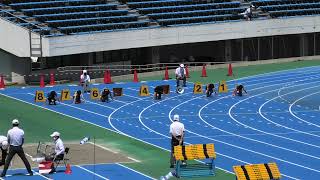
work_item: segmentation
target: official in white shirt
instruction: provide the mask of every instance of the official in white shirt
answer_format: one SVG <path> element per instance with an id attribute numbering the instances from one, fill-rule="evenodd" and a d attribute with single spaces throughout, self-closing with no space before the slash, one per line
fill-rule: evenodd
<path id="1" fill-rule="evenodd" d="M 175 72 L 176 78 L 176 82 L 178 88 L 179 85 L 179 81 L 182 80 L 183 80 L 183 86 L 186 87 L 186 71 L 184 67 L 184 64 L 179 64 L 181 65 L 177 68 L 176 68 Z"/>
<path id="2" fill-rule="evenodd" d="M 55 145 L 54 151 L 54 155 L 53 153 L 50 160 L 62 160 L 64 158 L 65 148 L 63 142 L 60 137 L 60 133 L 58 132 L 53 132 L 50 136 L 52 137 Z"/>
<path id="3" fill-rule="evenodd" d="M 5 177 L 7 171 L 10 163 L 15 154 L 19 154 L 18 155 L 24 163 L 25 166 L 30 176 L 34 175 L 33 174 L 31 167 L 26 157 L 23 149 L 22 146 L 24 143 L 24 132 L 23 130 L 19 128 L 19 121 L 16 119 L 15 118 L 12 122 L 12 124 L 13 128 L 9 130 L 7 136 L 8 142 L 10 146 L 9 148 L 9 152 L 7 158 L 6 157 L 4 168 L 0 176 L 3 177 Z"/>
<path id="4" fill-rule="evenodd" d="M 2 152 L 2 158 L 0 162 L 0 166 L 4 165 L 5 164 L 5 160 L 7 155 L 8 145 L 7 137 L 5 136 L 0 136 L 0 148 Z"/>
<path id="5" fill-rule="evenodd" d="M 81 86 L 83 86 L 84 93 L 91 91 L 89 89 L 90 81 L 91 81 L 90 77 L 87 73 L 87 70 L 83 70 L 83 72 L 81 76 L 80 75 L 80 80 Z"/>
<path id="6" fill-rule="evenodd" d="M 184 137 L 184 133 L 185 131 L 184 124 L 180 122 L 179 123 L 180 119 L 179 115 L 175 114 L 173 119 L 174 121 L 170 126 L 170 133 L 172 137 L 171 142 L 171 155 L 170 164 L 170 168 L 173 168 L 174 166 L 175 161 L 173 155 L 174 150 L 174 146 L 181 145 L 183 145 Z"/>

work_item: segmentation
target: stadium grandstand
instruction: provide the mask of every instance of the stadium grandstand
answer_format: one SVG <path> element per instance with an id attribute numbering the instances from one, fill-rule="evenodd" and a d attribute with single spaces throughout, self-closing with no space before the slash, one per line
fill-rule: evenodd
<path id="1" fill-rule="evenodd" d="M 34 74 L 56 72 L 58 67 L 75 66 L 93 66 L 106 67 L 110 65 L 133 65 L 186 62 L 192 63 L 197 62 L 251 61 L 308 56 L 315 56 L 320 54 L 319 34 L 319 24 L 320 2 L 316 0 L 256 0 L 252 1 L 232 0 L 0 0 L 0 33 L 1 63 L 0 72 L 6 75 L 6 81 L 32 82 L 37 80 L 30 78 Z M 250 6 L 254 7 L 251 21 L 247 21 L 243 14 Z M 120 74 L 131 73 L 122 71 Z M 57 79 L 66 79 L 64 76 Z M 116 70 L 112 75 L 117 75 Z"/>

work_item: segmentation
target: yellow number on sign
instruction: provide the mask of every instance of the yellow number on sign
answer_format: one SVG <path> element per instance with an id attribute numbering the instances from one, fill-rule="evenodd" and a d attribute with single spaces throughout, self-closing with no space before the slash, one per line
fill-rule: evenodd
<path id="1" fill-rule="evenodd" d="M 91 94 L 90 95 L 91 99 L 99 99 L 99 92 L 98 88 L 92 88 L 91 90 Z"/>
<path id="2" fill-rule="evenodd" d="M 228 91 L 228 87 L 226 81 L 220 81 L 219 84 L 218 92 L 221 93 L 227 93 Z"/>
<path id="3" fill-rule="evenodd" d="M 61 91 L 61 95 L 60 100 L 63 101 L 71 100 L 70 92 L 69 89 L 66 89 Z"/>
<path id="4" fill-rule="evenodd" d="M 196 94 L 202 94 L 203 92 L 203 88 L 201 83 L 195 83 L 194 86 L 193 93 Z"/>
<path id="5" fill-rule="evenodd" d="M 35 102 L 45 102 L 46 100 L 44 95 L 44 91 L 36 91 Z"/>
<path id="6" fill-rule="evenodd" d="M 140 90 L 139 95 L 142 96 L 149 96 L 150 95 L 149 92 L 148 86 L 144 85 L 143 84 L 140 88 Z"/>

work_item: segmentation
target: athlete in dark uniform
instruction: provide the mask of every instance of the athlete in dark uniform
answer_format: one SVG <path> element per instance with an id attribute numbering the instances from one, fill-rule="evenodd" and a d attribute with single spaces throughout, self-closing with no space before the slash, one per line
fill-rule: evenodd
<path id="1" fill-rule="evenodd" d="M 156 100 L 160 100 L 161 98 L 162 93 L 163 95 L 163 86 L 156 86 L 156 88 L 154 90 L 154 95 Z"/>
<path id="2" fill-rule="evenodd" d="M 112 95 L 109 89 L 105 88 L 107 89 L 104 89 L 101 93 L 100 101 L 101 100 L 103 102 L 109 102 L 109 96 L 111 100 L 112 99 L 113 99 Z"/>
<path id="3" fill-rule="evenodd" d="M 246 90 L 245 90 L 243 85 L 239 84 L 241 85 L 237 85 L 233 93 L 234 97 L 235 95 L 239 96 L 242 96 L 243 95 L 243 91 L 244 92 L 247 94 Z"/>
<path id="4" fill-rule="evenodd" d="M 50 105 L 56 105 L 56 101 L 58 100 L 57 95 L 58 94 L 54 91 L 50 91 L 52 92 L 48 93 L 47 98 L 49 106 Z"/>
<path id="5" fill-rule="evenodd" d="M 212 84 L 208 84 L 206 87 L 206 93 L 207 97 L 210 97 L 214 91 L 215 95 L 216 93 L 216 92 L 214 84 L 210 83 Z"/>
<path id="6" fill-rule="evenodd" d="M 73 97 L 74 103 L 75 104 L 79 104 L 83 101 L 81 100 L 84 100 L 81 90 L 77 90 L 79 91 L 76 91 Z"/>

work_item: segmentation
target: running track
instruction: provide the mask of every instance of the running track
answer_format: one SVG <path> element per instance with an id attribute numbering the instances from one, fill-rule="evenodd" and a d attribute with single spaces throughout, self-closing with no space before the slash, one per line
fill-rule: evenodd
<path id="1" fill-rule="evenodd" d="M 172 92 L 160 101 L 156 101 L 149 97 L 138 97 L 138 91 L 141 83 L 113 84 L 109 85 L 97 84 L 92 86 L 100 88 L 124 87 L 124 96 L 118 98 L 110 103 L 103 103 L 91 100 L 86 95 L 86 103 L 78 105 L 65 102 L 57 106 L 44 106 L 33 102 L 35 91 L 40 88 L 8 88 L 0 92 L 0 94 L 59 113 L 114 131 L 166 150 L 170 149 L 169 126 L 174 114 L 179 114 L 186 128 L 186 143 L 214 143 L 217 153 L 216 165 L 220 168 L 231 172 L 234 165 L 253 163 L 277 162 L 284 179 L 298 179 L 317 180 L 320 176 L 320 124 L 319 119 L 320 67 L 311 67 L 292 70 L 282 71 L 244 78 L 228 82 L 229 89 L 233 88 L 236 83 L 242 83 L 250 94 L 240 97 L 233 97 L 231 93 L 221 94 L 208 98 L 203 95 L 193 95 L 192 90 L 193 85 L 189 82 L 184 94 L 180 95 Z M 151 92 L 155 86 L 163 84 L 170 84 L 173 91 L 175 81 L 151 81 L 142 83 L 148 85 Z M 63 89 L 68 88 L 73 92 L 80 88 L 76 86 L 56 86 L 43 88 L 47 92 L 55 89 L 58 93 Z"/>

